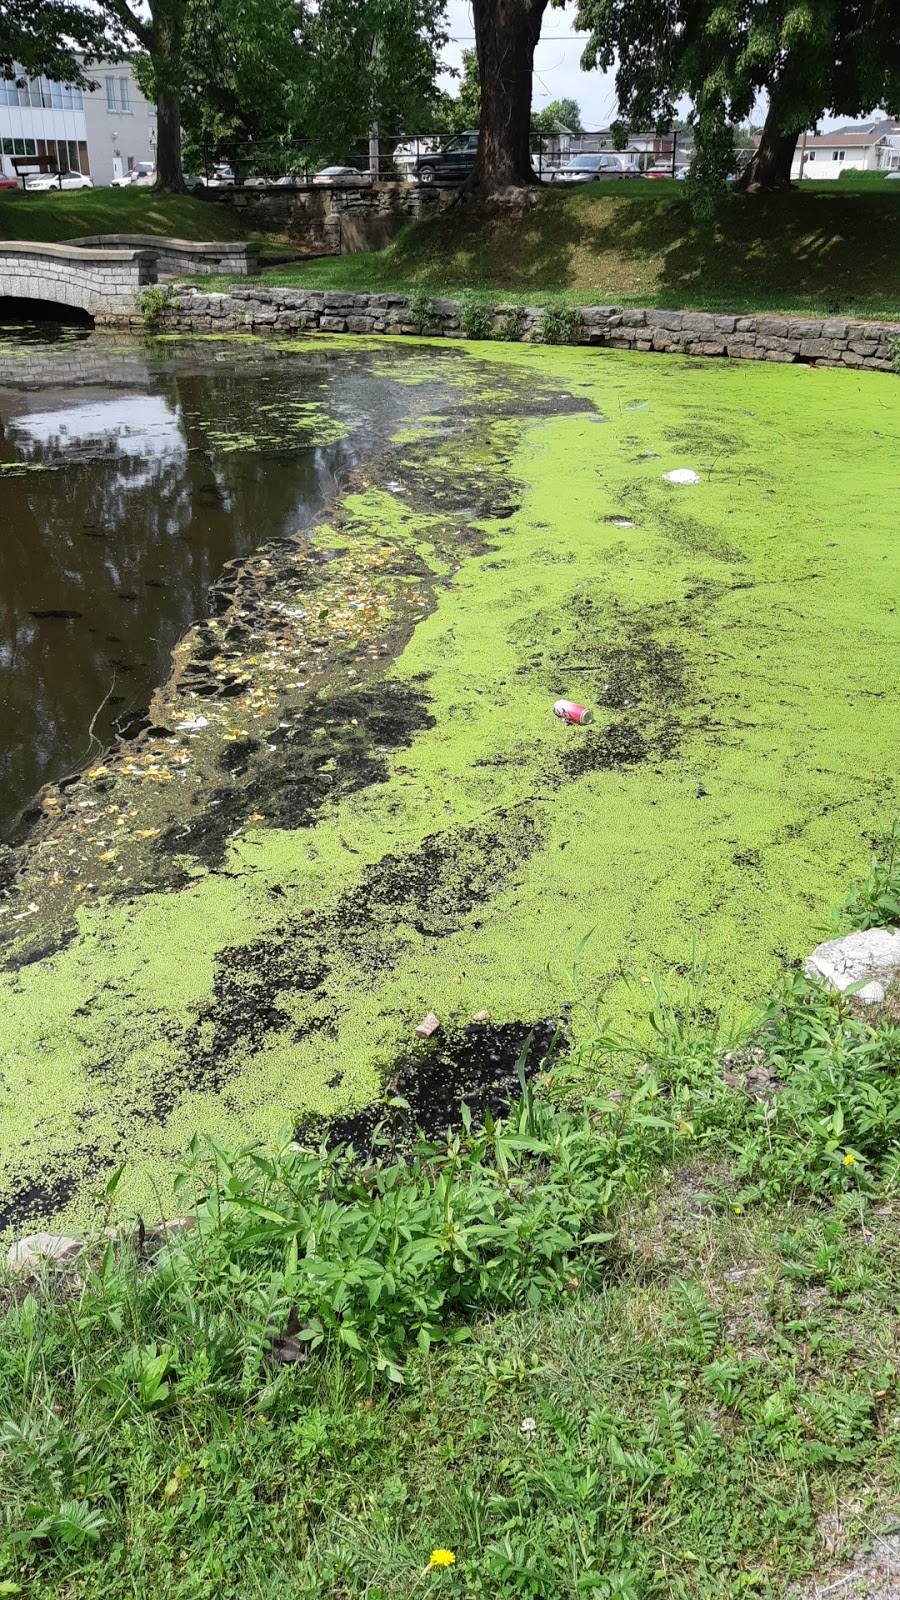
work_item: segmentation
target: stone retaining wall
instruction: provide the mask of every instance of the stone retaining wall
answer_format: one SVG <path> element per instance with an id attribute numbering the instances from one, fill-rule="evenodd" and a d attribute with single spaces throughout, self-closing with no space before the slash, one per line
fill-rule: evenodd
<path id="1" fill-rule="evenodd" d="M 259 272 L 259 244 L 230 241 L 196 242 L 163 236 L 136 234 L 104 234 L 71 239 L 65 242 L 80 249 L 91 248 L 106 251 L 125 248 L 151 251 L 155 258 L 157 274 L 162 275 L 200 276 L 205 275 L 253 276 Z"/>
<path id="2" fill-rule="evenodd" d="M 0 241 L 0 296 L 48 301 L 82 309 L 98 319 L 109 318 L 127 320 L 134 312 L 136 296 L 142 288 L 154 282 L 156 274 L 155 258 L 152 252 L 139 249 L 102 250 L 77 248 L 71 245 Z"/>
<path id="3" fill-rule="evenodd" d="M 456 191 L 439 186 L 424 187 L 408 184 L 380 184 L 350 188 L 315 186 L 264 189 L 250 188 L 197 189 L 196 195 L 211 204 L 237 212 L 247 231 L 266 231 L 288 241 L 299 253 L 313 255 L 343 254 L 382 249 L 407 221 L 435 214 L 451 202 Z"/>
<path id="4" fill-rule="evenodd" d="M 596 307 L 581 308 L 571 329 L 556 328 L 571 335 L 559 342 L 629 350 L 783 362 L 802 362 L 892 372 L 900 349 L 900 323 L 887 324 L 836 318 L 823 320 Z M 263 332 L 305 329 L 323 332 L 361 334 L 421 334 L 453 338 L 464 338 L 467 316 L 457 301 L 431 300 L 429 317 L 423 319 L 421 302 L 411 312 L 409 298 L 398 294 L 369 295 L 244 285 L 232 288 L 228 294 L 207 294 L 198 289 L 182 288 L 177 291 L 177 309 L 167 314 L 167 327 L 203 332 L 245 329 Z M 541 340 L 545 313 L 538 308 L 522 308 L 517 312 L 497 308 L 486 311 L 493 333 L 526 341 Z"/>

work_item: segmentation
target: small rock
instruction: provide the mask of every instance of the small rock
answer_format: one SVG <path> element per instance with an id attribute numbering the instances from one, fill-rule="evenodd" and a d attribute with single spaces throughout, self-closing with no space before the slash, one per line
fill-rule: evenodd
<path id="1" fill-rule="evenodd" d="M 426 1039 L 430 1038 L 440 1027 L 440 1022 L 437 1016 L 431 1011 L 415 1029 L 416 1035 L 421 1038 Z"/>
<path id="2" fill-rule="evenodd" d="M 683 485 L 695 485 L 700 483 L 700 478 L 698 474 L 691 469 L 683 468 L 675 469 L 663 475 L 665 480 L 674 484 Z"/>
<path id="3" fill-rule="evenodd" d="M 806 976 L 824 981 L 828 987 L 844 992 L 854 984 L 862 982 L 864 986 L 857 991 L 856 998 L 867 1004 L 883 1003 L 888 986 L 900 972 L 900 930 L 875 928 L 855 932 L 819 945 L 804 963 Z"/>
<path id="4" fill-rule="evenodd" d="M 484 1023 L 490 1021 L 491 1017 L 491 1013 L 486 1010 L 482 1010 L 473 1015 L 472 1021 L 476 1023 Z"/>
<path id="5" fill-rule="evenodd" d="M 7 1254 L 7 1263 L 10 1271 L 16 1273 L 32 1271 L 46 1261 L 68 1261 L 80 1255 L 84 1247 L 83 1241 L 73 1236 L 40 1232 L 19 1240 L 10 1247 Z"/>

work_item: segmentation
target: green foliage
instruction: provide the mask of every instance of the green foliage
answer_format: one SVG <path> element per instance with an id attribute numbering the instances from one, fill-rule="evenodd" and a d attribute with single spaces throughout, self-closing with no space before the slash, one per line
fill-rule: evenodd
<path id="1" fill-rule="evenodd" d="M 460 301 L 460 317 L 462 329 L 467 339 L 476 340 L 490 339 L 493 334 L 492 322 L 488 308 L 471 297 L 467 297 Z"/>
<path id="2" fill-rule="evenodd" d="M 769 99 L 766 136 L 795 138 L 799 131 L 814 125 L 825 110 L 847 116 L 869 113 L 880 105 L 895 109 L 900 95 L 900 45 L 889 0 L 866 0 L 862 6 L 840 0 L 807 0 L 799 5 L 792 0 L 739 0 L 725 7 L 716 0 L 692 0 L 676 12 L 649 0 L 580 0 L 575 25 L 591 34 L 581 61 L 586 68 L 614 69 L 620 116 L 629 128 L 670 127 L 678 100 L 689 96 L 697 153 L 691 174 L 696 202 L 705 213 L 723 196 L 723 180 L 733 157 L 733 128 L 748 119 L 761 92 Z"/>
<path id="3" fill-rule="evenodd" d="M 895 336 L 888 341 L 888 358 L 892 365 L 895 372 L 900 376 L 900 336 Z"/>
<path id="4" fill-rule="evenodd" d="M 580 315 L 578 309 L 557 305 L 546 307 L 543 312 L 537 333 L 537 341 L 544 344 L 559 345 L 575 343 L 580 327 Z"/>
<path id="5" fill-rule="evenodd" d="M 407 302 L 408 321 L 416 330 L 419 335 L 426 335 L 431 329 L 434 321 L 433 302 L 431 296 L 421 289 L 413 289 L 408 293 Z"/>
<path id="6" fill-rule="evenodd" d="M 481 108 L 481 93 L 477 54 L 475 49 L 463 49 L 462 54 L 462 71 L 458 92 L 455 96 L 445 95 L 440 98 L 439 119 L 446 131 L 452 134 L 479 129 Z"/>
<path id="7" fill-rule="evenodd" d="M 580 134 L 584 131 L 579 103 L 571 96 L 549 102 L 539 113 L 532 115 L 532 130 L 544 134 L 553 134 L 563 127 L 573 134 Z"/>
<path id="8" fill-rule="evenodd" d="M 882 926 L 900 926 L 900 823 L 895 821 L 890 830 L 881 837 L 871 859 L 870 870 L 866 878 L 854 886 L 850 894 L 834 917 L 836 933 L 845 929 L 862 930 Z M 898 344 L 898 359 L 900 359 L 900 344 Z"/>
<path id="9" fill-rule="evenodd" d="M 84 69 L 91 66 L 102 46 L 104 29 L 102 19 L 68 0 L 4 0 L 0 13 L 0 78 L 12 78 L 17 71 L 34 77 L 44 74 L 53 80 L 83 86 L 91 85 L 91 74 Z"/>
<path id="10" fill-rule="evenodd" d="M 500 313 L 500 323 L 496 336 L 499 340 L 509 342 L 517 342 L 521 340 L 525 322 L 525 312 L 522 306 L 499 307 Z"/>
<path id="11" fill-rule="evenodd" d="M 164 321 L 166 311 L 173 303 L 170 289 L 166 286 L 150 285 L 143 289 L 137 296 L 137 305 L 142 315 L 145 328 L 149 331 L 157 331 Z"/>

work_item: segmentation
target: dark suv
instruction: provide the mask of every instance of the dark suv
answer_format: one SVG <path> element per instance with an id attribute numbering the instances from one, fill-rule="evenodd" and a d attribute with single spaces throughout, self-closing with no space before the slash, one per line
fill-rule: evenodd
<path id="1" fill-rule="evenodd" d="M 414 171 L 419 183 L 430 184 L 438 180 L 462 179 L 470 175 L 474 167 L 478 150 L 478 132 L 466 132 L 450 139 L 437 151 L 419 156 Z"/>

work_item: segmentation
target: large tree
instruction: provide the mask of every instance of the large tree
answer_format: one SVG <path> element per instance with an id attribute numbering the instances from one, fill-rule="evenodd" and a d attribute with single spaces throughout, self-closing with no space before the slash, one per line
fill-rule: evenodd
<path id="1" fill-rule="evenodd" d="M 896 101 L 900 90 L 900 33 L 896 20 L 896 0 L 670 0 L 579 0 L 576 24 L 590 35 L 582 60 L 584 67 L 614 68 L 622 127 L 668 128 L 680 97 L 690 98 L 697 150 L 690 177 L 696 195 L 713 199 L 733 159 L 733 126 L 749 117 L 760 94 L 768 98 L 768 111 L 759 148 L 746 173 L 746 186 L 773 188 L 787 183 L 799 133 L 827 111 L 850 117 Z"/>
<path id="2" fill-rule="evenodd" d="M 481 90 L 481 107 L 478 156 L 470 185 L 475 192 L 484 194 L 509 186 L 522 186 L 537 182 L 531 156 L 531 109 L 534 56 L 548 0 L 473 0 L 473 16 Z"/>
<path id="3" fill-rule="evenodd" d="M 66 0 L 0 0 L 0 77 L 11 79 L 19 72 L 31 78 L 44 74 L 51 79 L 84 87 L 90 81 L 84 70 L 101 50 L 103 41 L 103 19 Z"/>
<path id="4" fill-rule="evenodd" d="M 163 188 L 181 187 L 181 126 L 186 127 L 195 148 L 206 146 L 214 159 L 229 154 L 237 170 L 308 160 L 346 158 L 353 145 L 380 121 L 386 128 L 417 119 L 434 100 L 439 48 L 444 39 L 442 0 L 244 0 L 147 0 L 149 16 L 136 12 L 130 0 L 99 0 L 125 33 L 130 33 L 145 53 L 144 82 L 158 104 L 158 181 Z"/>

